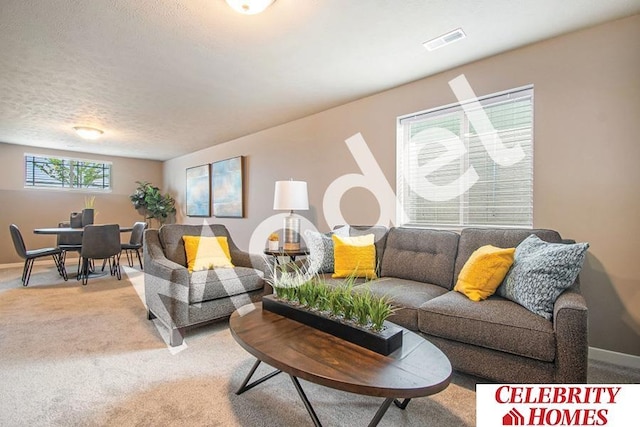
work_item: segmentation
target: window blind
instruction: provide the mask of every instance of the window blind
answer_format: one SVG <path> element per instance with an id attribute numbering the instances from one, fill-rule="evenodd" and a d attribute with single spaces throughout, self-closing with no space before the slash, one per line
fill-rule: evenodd
<path id="1" fill-rule="evenodd" d="M 397 194 L 407 219 L 406 225 L 444 227 L 480 226 L 533 227 L 533 87 L 529 86 L 481 98 L 472 102 L 447 106 L 398 118 L 397 159 Z"/>

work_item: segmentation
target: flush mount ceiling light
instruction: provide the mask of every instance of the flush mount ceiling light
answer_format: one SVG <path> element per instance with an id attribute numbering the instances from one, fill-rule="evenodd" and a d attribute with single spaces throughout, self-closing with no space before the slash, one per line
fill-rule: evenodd
<path id="1" fill-rule="evenodd" d="M 94 140 L 100 137 L 103 133 L 103 131 L 99 129 L 90 127 L 76 126 L 77 127 L 73 127 L 73 128 L 77 134 L 81 137 L 85 139 Z"/>
<path id="2" fill-rule="evenodd" d="M 276 0 L 225 0 L 228 5 L 233 9 L 238 12 L 243 14 L 250 15 L 257 14 L 262 12 Z"/>
<path id="3" fill-rule="evenodd" d="M 424 42 L 423 45 L 428 51 L 432 51 L 465 38 L 466 36 L 462 29 L 458 28 L 431 40 Z"/>

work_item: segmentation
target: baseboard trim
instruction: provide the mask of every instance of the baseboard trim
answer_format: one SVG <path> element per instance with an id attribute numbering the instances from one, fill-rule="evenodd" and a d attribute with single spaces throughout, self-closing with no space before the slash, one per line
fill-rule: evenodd
<path id="1" fill-rule="evenodd" d="M 0 264 L 0 269 L 5 269 L 18 267 L 22 267 L 24 266 L 24 262 L 19 262 L 21 263 L 10 263 Z"/>
<path id="2" fill-rule="evenodd" d="M 613 364 L 635 369 L 640 369 L 640 356 L 637 356 L 593 347 L 589 347 L 588 355 L 589 359 Z"/>

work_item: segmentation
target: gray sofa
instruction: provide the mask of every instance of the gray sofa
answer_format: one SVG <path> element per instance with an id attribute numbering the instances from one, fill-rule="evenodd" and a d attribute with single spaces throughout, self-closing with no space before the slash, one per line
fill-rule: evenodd
<path id="1" fill-rule="evenodd" d="M 417 331 L 441 349 L 449 358 L 454 368 L 460 371 L 498 382 L 511 383 L 586 383 L 587 365 L 587 307 L 577 282 L 556 300 L 552 320 L 547 320 L 516 303 L 496 295 L 480 302 L 472 301 L 462 294 L 453 290 L 459 273 L 470 255 L 481 246 L 489 244 L 504 248 L 516 246 L 532 233 L 550 243 L 566 243 L 556 231 L 537 229 L 489 229 L 467 228 L 458 233 L 450 231 L 411 228 L 357 227 L 351 226 L 350 235 L 359 235 L 373 232 L 376 236 L 376 252 L 379 268 L 379 278 L 356 286 L 355 291 L 366 286 L 375 294 L 389 295 L 398 309 L 390 320 L 413 331 Z M 323 278 L 329 283 L 337 284 L 341 279 L 331 279 L 327 273 Z"/>
<path id="2" fill-rule="evenodd" d="M 157 229 L 149 229 L 145 231 L 143 244 L 145 297 L 149 319 L 158 318 L 170 331 L 170 346 L 182 345 L 183 331 L 188 328 L 228 317 L 238 308 L 251 302 L 260 301 L 264 291 L 264 275 L 269 270 L 263 256 L 249 254 L 237 248 L 225 226 L 217 224 L 207 226 L 178 224 L 169 224 Z M 227 236 L 233 268 L 220 268 L 189 273 L 187 263 L 183 239 L 183 235 L 200 236 Z"/>

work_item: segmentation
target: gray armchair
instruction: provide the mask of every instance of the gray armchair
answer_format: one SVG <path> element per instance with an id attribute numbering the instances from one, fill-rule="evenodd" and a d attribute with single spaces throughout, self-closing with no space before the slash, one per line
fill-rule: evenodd
<path id="1" fill-rule="evenodd" d="M 170 331 L 170 346 L 177 346 L 182 344 L 184 329 L 228 317 L 238 308 L 251 302 L 260 301 L 264 291 L 264 278 L 269 269 L 262 255 L 252 255 L 239 249 L 232 240 L 226 227 L 218 224 L 204 225 L 167 224 L 158 229 L 147 229 L 144 233 L 143 245 L 145 296 L 149 319 L 158 318 Z M 187 261 L 183 239 L 184 235 L 197 236 L 227 236 L 233 268 L 218 268 L 190 273 L 187 268 Z"/>

